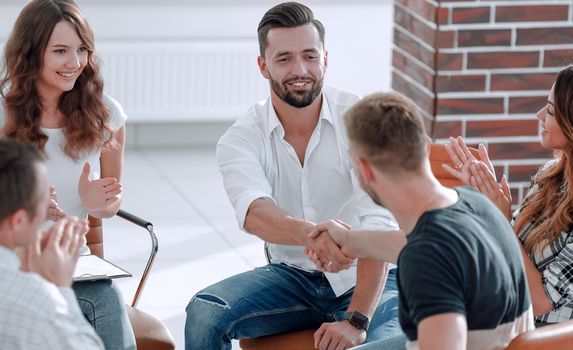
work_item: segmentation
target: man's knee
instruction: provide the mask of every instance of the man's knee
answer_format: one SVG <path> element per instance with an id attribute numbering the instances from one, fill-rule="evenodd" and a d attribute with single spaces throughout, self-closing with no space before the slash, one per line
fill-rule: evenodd
<path id="1" fill-rule="evenodd" d="M 227 324 L 232 317 L 231 313 L 232 305 L 228 298 L 214 291 L 204 290 L 198 293 L 191 299 L 186 308 L 187 318 L 187 323 L 192 323 L 192 327 L 209 328 L 215 327 L 218 328 L 226 328 Z"/>

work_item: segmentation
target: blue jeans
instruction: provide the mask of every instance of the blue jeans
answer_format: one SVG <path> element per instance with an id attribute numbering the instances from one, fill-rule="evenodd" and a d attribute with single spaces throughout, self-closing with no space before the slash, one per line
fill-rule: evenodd
<path id="1" fill-rule="evenodd" d="M 351 350 L 405 350 L 406 343 L 407 339 L 405 335 L 406 334 L 402 334 L 389 338 L 383 340 L 379 340 L 355 347 L 351 348 Z"/>
<path id="2" fill-rule="evenodd" d="M 73 283 L 72 287 L 76 295 L 81 310 L 87 320 L 94 328 L 99 337 L 102 339 L 106 349 L 112 350 L 123 349 L 136 350 L 135 339 L 122 297 L 119 290 L 113 285 L 111 280 L 100 280 L 98 281 L 86 281 Z"/>
<path id="3" fill-rule="evenodd" d="M 226 279 L 202 290 L 193 297 L 186 308 L 187 315 L 185 329 L 185 345 L 187 350 L 199 349 L 208 350 L 231 349 L 231 339 L 251 338 L 305 329 L 318 328 L 322 323 L 342 320 L 352 297 L 353 289 L 338 297 L 334 294 L 326 277 L 320 272 L 307 272 L 281 264 L 270 264 Z M 391 337 L 402 333 L 398 321 L 398 308 L 396 274 L 395 269 L 390 271 L 380 303 L 374 315 L 368 332 L 367 341 Z"/>

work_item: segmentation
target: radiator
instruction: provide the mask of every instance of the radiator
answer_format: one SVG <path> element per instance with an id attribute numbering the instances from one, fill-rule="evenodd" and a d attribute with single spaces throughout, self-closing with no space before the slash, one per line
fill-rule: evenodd
<path id="1" fill-rule="evenodd" d="M 267 96 L 269 90 L 267 81 L 261 76 L 257 64 L 258 46 L 255 38 L 241 41 L 216 40 L 202 41 L 106 42 L 98 44 L 97 51 L 102 60 L 102 73 L 105 84 L 105 92 L 117 99 L 123 106 L 132 122 L 195 121 L 234 120 L 239 116 L 251 105 Z"/>

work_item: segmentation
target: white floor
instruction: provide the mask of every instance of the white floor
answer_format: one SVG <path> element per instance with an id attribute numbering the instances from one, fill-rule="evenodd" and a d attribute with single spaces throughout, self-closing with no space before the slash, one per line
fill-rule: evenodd
<path id="1" fill-rule="evenodd" d="M 154 266 L 138 305 L 143 310 L 156 316 L 166 324 L 175 339 L 178 349 L 184 349 L 185 308 L 190 298 L 200 289 L 227 277 L 265 264 L 262 241 L 257 238 L 239 230 L 231 207 L 225 193 L 215 159 L 214 148 L 155 148 L 151 149 L 127 149 L 125 157 L 125 167 L 123 179 L 124 199 L 122 208 L 153 223 L 159 240 L 159 252 Z M 115 280 L 123 293 L 126 302 L 130 302 L 146 262 L 150 245 L 147 232 L 118 218 L 113 218 L 104 222 L 106 258 L 131 272 L 135 277 Z M 233 348 L 239 349 L 235 341 Z"/>

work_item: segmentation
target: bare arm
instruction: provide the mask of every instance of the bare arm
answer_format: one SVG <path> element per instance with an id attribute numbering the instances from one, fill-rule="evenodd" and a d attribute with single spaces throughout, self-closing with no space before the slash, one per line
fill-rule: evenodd
<path id="1" fill-rule="evenodd" d="M 244 227 L 246 231 L 255 235 L 267 242 L 280 244 L 301 245 L 305 245 L 308 241 L 308 234 L 315 225 L 314 223 L 291 216 L 286 213 L 279 208 L 271 201 L 267 199 L 256 199 L 249 207 L 245 221 Z"/>
<path id="2" fill-rule="evenodd" d="M 329 220 L 315 226 L 310 234 L 310 237 L 322 236 L 320 232 L 327 232 L 334 241 L 340 246 L 343 253 L 348 256 L 368 258 L 392 263 L 396 263 L 399 253 L 406 243 L 406 239 L 405 234 L 401 231 L 380 231 L 358 230 L 352 230 L 344 224 L 334 220 Z M 310 258 L 322 269 L 326 268 L 323 264 L 323 259 L 316 253 L 311 251 Z"/>
<path id="3" fill-rule="evenodd" d="M 121 206 L 122 198 L 121 178 L 123 170 L 125 135 L 125 125 L 112 134 L 118 146 L 102 152 L 100 159 L 100 165 L 101 179 L 92 181 L 88 181 L 80 179 L 80 195 L 84 204 L 90 215 L 100 218 L 108 218 L 114 216 Z"/>
<path id="4" fill-rule="evenodd" d="M 388 266 L 386 263 L 367 259 L 358 259 L 357 281 L 351 302 L 347 310 L 348 312 L 357 311 L 365 315 L 371 320 L 377 306 L 384 287 L 388 272 Z M 314 335 L 315 348 L 322 350 L 345 349 L 362 344 L 366 338 L 366 331 L 358 329 L 346 321 L 341 321 L 332 323 L 323 323 Z"/>
<path id="5" fill-rule="evenodd" d="M 457 350 L 465 350 L 467 342 L 467 322 L 465 316 L 459 313 L 446 313 L 428 317 L 422 320 L 418 326 L 418 334 L 419 348 L 422 350 L 440 350 L 444 349 Z"/>
<path id="6" fill-rule="evenodd" d="M 385 284 L 388 273 L 389 267 L 386 262 L 363 258 L 358 259 L 357 276 L 357 280 L 352 300 L 348 308 L 348 311 L 358 311 L 369 317 L 371 319 L 377 306 Z"/>
<path id="7" fill-rule="evenodd" d="M 528 256 L 524 249 L 520 243 L 520 247 L 524 263 L 530 293 L 532 301 L 533 311 L 535 316 L 546 314 L 554 309 L 553 305 L 547 296 L 543 286 L 541 273 L 535 266 Z"/>
<path id="8" fill-rule="evenodd" d="M 378 232 L 374 231 L 352 231 L 351 237 L 348 241 L 349 250 L 357 253 L 357 256 L 362 257 L 379 260 L 392 263 L 397 263 L 398 257 L 402 248 L 406 245 L 406 239 L 405 234 L 401 231 Z"/>
<path id="9" fill-rule="evenodd" d="M 344 255 L 334 241 L 327 235 L 323 235 L 313 238 L 308 237 L 309 232 L 314 228 L 315 224 L 311 222 L 288 215 L 269 200 L 265 199 L 256 199 L 249 207 L 245 221 L 245 230 L 256 235 L 266 242 L 281 244 L 300 245 L 307 247 L 321 253 L 328 260 L 332 262 L 332 266 L 339 269 L 348 268 L 354 260 Z"/>

